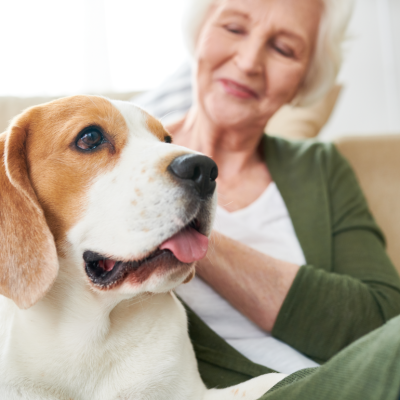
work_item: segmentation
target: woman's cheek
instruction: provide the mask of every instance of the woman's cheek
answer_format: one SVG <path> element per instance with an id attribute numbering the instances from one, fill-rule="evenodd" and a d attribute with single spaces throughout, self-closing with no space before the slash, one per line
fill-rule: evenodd
<path id="1" fill-rule="evenodd" d="M 215 84 L 216 86 L 215 78 L 220 70 L 220 68 L 226 65 L 230 58 L 229 48 L 233 47 L 229 41 L 217 32 L 210 31 L 203 34 L 199 43 L 197 55 L 197 92 L 201 100 L 205 96 L 212 94 L 216 89 Z"/>
<path id="2" fill-rule="evenodd" d="M 275 102 L 280 103 L 278 108 L 284 104 L 291 102 L 296 95 L 304 79 L 306 68 L 296 61 L 282 63 L 278 61 L 269 61 L 267 69 L 267 93 L 269 98 Z"/>
<path id="3" fill-rule="evenodd" d="M 229 59 L 229 55 L 232 51 L 232 44 L 224 35 L 219 32 L 220 28 L 213 28 L 206 32 L 202 35 L 199 41 L 197 56 L 197 60 L 210 66 L 211 69 L 217 68 L 220 65 L 226 60 Z"/>

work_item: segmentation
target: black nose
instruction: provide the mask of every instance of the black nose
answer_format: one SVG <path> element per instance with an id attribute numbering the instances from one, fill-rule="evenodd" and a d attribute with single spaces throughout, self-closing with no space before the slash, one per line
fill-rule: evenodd
<path id="1" fill-rule="evenodd" d="M 186 154 L 187 155 L 180 156 L 174 159 L 169 166 L 168 169 L 173 175 L 181 180 L 183 184 L 194 188 L 200 196 L 202 198 L 212 195 L 215 189 L 216 185 L 215 181 L 218 175 L 218 168 L 215 162 L 208 157 L 202 155 Z"/>

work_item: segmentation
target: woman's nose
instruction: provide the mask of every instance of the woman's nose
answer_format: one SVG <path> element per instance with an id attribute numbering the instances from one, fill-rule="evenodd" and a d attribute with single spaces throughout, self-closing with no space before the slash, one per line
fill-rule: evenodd
<path id="1" fill-rule="evenodd" d="M 235 60 L 236 64 L 241 71 L 247 74 L 252 75 L 258 74 L 262 72 L 264 67 L 263 62 L 264 64 L 264 52 L 265 44 L 260 40 L 256 38 L 249 37 L 248 39 L 242 41 L 239 45 L 235 56 Z"/>

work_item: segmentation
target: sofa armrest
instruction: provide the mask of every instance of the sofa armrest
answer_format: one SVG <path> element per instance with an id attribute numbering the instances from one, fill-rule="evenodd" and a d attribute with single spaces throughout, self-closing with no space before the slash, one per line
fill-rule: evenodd
<path id="1" fill-rule="evenodd" d="M 367 200 L 372 213 L 385 235 L 387 242 L 387 250 L 390 258 L 400 273 L 400 158 L 400 134 L 392 135 L 380 135 L 356 137 L 343 137 L 334 141 L 339 150 L 348 160 L 352 166 L 358 178 Z"/>

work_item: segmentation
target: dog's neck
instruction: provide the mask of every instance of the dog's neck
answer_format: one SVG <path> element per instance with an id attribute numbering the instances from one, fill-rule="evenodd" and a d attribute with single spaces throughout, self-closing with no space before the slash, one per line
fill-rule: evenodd
<path id="1" fill-rule="evenodd" d="M 39 302 L 27 310 L 21 310 L 10 300 L 2 298 L 0 302 L 0 317 L 2 321 L 0 328 L 0 349 L 8 349 L 1 353 L 0 374 L 7 374 L 7 382 L 17 382 L 23 377 L 30 382 L 40 382 L 43 387 L 53 388 L 55 382 L 64 391 L 71 393 L 70 397 L 91 398 L 115 398 L 110 395 L 93 397 L 93 393 L 107 393 L 98 377 L 108 376 L 111 381 L 120 382 L 120 386 L 111 390 L 114 394 L 133 385 L 139 393 L 138 398 L 145 398 L 150 384 L 162 387 L 176 384 L 176 377 L 168 375 L 168 371 L 177 371 L 175 375 L 192 382 L 189 390 L 205 390 L 195 370 L 194 354 L 187 334 L 186 315 L 183 307 L 172 293 L 148 294 L 130 299 L 121 299 L 120 295 L 113 298 L 111 293 L 98 293 L 92 290 L 82 277 L 76 274 L 77 265 L 65 259 L 60 259 L 60 273 L 50 292 Z M 120 368 L 121 360 L 129 360 L 129 368 Z M 162 332 L 168 332 L 167 341 L 160 336 Z"/>
<path id="2" fill-rule="evenodd" d="M 18 318 L 16 322 L 23 325 L 23 330 L 31 333 L 31 337 L 43 337 L 43 332 L 52 332 L 53 337 L 59 335 L 58 342 L 67 341 L 69 346 L 74 346 L 83 348 L 87 345 L 93 346 L 97 343 L 103 343 L 106 338 L 112 336 L 112 331 L 121 329 L 120 321 L 128 321 L 137 318 L 146 313 L 148 308 L 160 297 L 170 297 L 170 294 L 151 294 L 145 293 L 133 298 L 124 297 L 120 294 L 111 291 L 104 293 L 93 290 L 88 283 L 83 271 L 79 269 L 73 259 L 59 258 L 60 271 L 55 283 L 43 299 L 27 310 L 17 310 Z M 130 319 L 122 318 L 128 314 Z M 80 333 L 78 338 L 76 332 Z M 35 346 L 39 345 L 35 341 Z"/>

